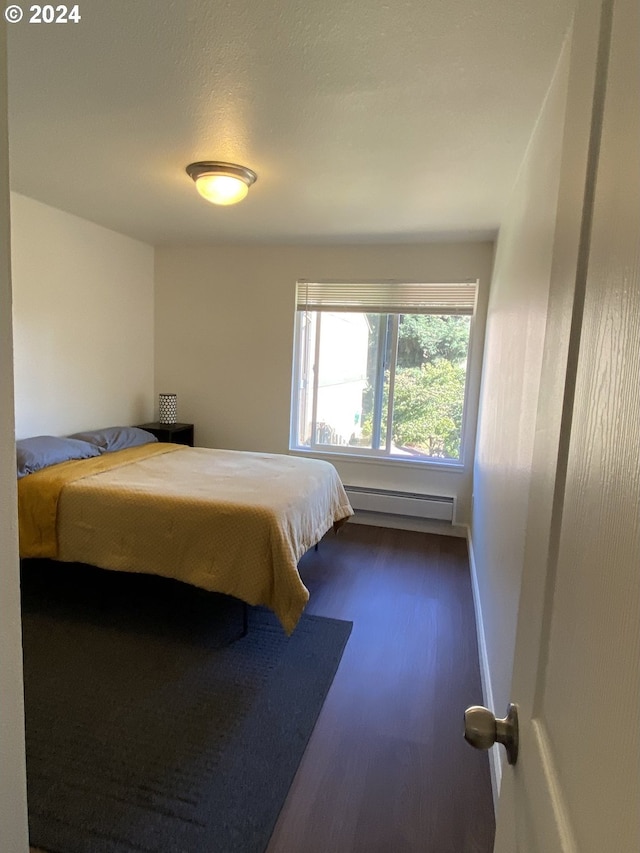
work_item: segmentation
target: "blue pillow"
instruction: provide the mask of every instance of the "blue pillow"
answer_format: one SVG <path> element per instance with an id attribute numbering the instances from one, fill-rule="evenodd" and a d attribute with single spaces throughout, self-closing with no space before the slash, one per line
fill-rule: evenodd
<path id="1" fill-rule="evenodd" d="M 138 427 L 128 427 L 112 427 L 82 432 L 70 436 L 70 438 L 82 440 L 98 447 L 103 452 L 109 452 L 154 442 L 158 440 L 154 435 Z"/>
<path id="2" fill-rule="evenodd" d="M 16 441 L 17 469 L 17 475 L 18 479 L 52 465 L 71 460 L 89 458 L 101 455 L 101 449 L 84 441 L 45 435 L 46 436 L 37 436 Z"/>

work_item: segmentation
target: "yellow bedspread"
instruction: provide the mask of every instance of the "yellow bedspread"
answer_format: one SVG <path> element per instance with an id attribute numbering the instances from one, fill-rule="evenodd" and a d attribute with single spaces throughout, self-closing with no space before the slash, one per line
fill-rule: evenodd
<path id="1" fill-rule="evenodd" d="M 162 454 L 179 449 L 176 445 L 164 444 L 149 444 L 84 460 L 75 460 L 48 467 L 18 480 L 19 526 L 20 557 L 58 558 L 57 518 L 59 498 L 64 487 L 69 484 L 93 474 L 111 470 L 134 461 L 158 454 Z"/>
<path id="2" fill-rule="evenodd" d="M 351 516 L 352 510 L 335 468 L 327 462 L 285 456 L 155 444 L 108 454 L 92 459 L 62 463 L 18 481 L 21 557 L 52 557 L 63 561 L 82 562 L 108 569 L 156 574 L 181 580 L 205 589 L 233 595 L 253 605 L 263 605 L 273 609 L 287 632 L 292 632 L 309 597 L 296 568 L 300 558 L 336 522 Z"/>

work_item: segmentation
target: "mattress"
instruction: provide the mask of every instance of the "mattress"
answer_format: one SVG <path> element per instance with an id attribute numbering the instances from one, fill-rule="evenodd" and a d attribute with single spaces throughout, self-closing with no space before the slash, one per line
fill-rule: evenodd
<path id="1" fill-rule="evenodd" d="M 354 514 L 336 470 L 329 462 L 280 455 L 154 444 L 105 454 L 101 457 L 61 463 L 18 480 L 21 556 L 80 562 L 112 570 L 149 573 L 174 578 L 205 589 L 232 595 L 252 605 L 263 605 L 273 610 L 288 633 L 294 628 L 310 596 L 297 571 L 298 560 L 334 525 Z"/>

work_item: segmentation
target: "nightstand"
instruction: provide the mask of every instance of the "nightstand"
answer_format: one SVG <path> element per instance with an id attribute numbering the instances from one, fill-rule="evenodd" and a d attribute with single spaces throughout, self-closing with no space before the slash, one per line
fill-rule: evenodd
<path id="1" fill-rule="evenodd" d="M 138 427 L 152 433 L 161 442 L 174 443 L 194 447 L 194 424 L 185 423 L 163 424 L 159 422 L 153 422 L 151 423 L 139 424 Z"/>

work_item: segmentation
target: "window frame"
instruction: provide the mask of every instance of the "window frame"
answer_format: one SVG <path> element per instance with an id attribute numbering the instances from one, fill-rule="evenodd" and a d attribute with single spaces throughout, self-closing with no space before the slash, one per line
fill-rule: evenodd
<path id="1" fill-rule="evenodd" d="M 319 324 L 316 332 L 314 364 L 318 363 L 320 344 L 321 318 L 323 311 L 313 307 L 307 311 L 299 309 L 297 295 L 300 287 L 306 284 L 305 280 L 298 280 L 296 287 L 296 304 L 294 312 L 294 324 L 289 449 L 291 453 L 340 459 L 426 468 L 447 469 L 460 472 L 466 467 L 468 430 L 470 382 L 471 377 L 478 303 L 479 279 L 446 282 L 447 285 L 475 285 L 473 308 L 471 312 L 450 311 L 414 312 L 419 313 L 431 313 L 437 316 L 452 316 L 463 313 L 470 318 L 460 439 L 460 459 L 443 458 L 430 456 L 422 458 L 393 455 L 390 450 L 392 440 L 393 402 L 389 406 L 386 419 L 386 437 L 385 448 L 355 448 L 350 445 L 337 445 L 317 444 L 314 440 L 313 425 L 317 423 L 317 397 L 319 372 L 313 369 L 312 398 L 312 422 L 311 441 L 309 445 L 299 445 L 297 441 L 301 394 L 303 378 L 301 374 L 301 349 L 305 314 L 317 311 Z M 399 332 L 399 317 L 403 314 L 411 315 L 411 309 L 408 305 L 406 310 L 401 311 L 362 309 L 362 313 L 379 313 L 394 316 L 392 349 L 394 371 L 390 371 L 389 388 L 389 400 L 393 401 Z M 364 282 L 350 281 L 352 285 L 386 286 L 398 284 L 421 285 L 429 286 L 430 282 L 420 281 L 368 281 Z M 339 284 L 332 281 L 316 281 L 317 286 Z M 342 310 L 335 309 L 335 313 L 354 312 L 354 308 Z M 384 385 L 384 370 L 379 381 Z"/>

